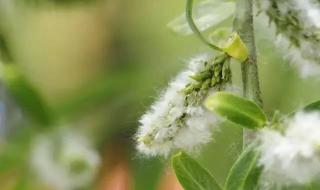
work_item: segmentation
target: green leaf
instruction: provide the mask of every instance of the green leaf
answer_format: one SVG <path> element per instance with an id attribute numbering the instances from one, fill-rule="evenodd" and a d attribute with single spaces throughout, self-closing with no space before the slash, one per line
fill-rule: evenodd
<path id="1" fill-rule="evenodd" d="M 294 116 L 297 112 L 301 111 L 310 112 L 316 111 L 320 111 L 320 100 L 313 102 L 303 107 L 302 109 L 296 110 L 288 114 L 289 118 L 290 117 Z"/>
<path id="2" fill-rule="evenodd" d="M 239 157 L 236 161 L 234 165 L 232 167 L 227 178 L 227 179 L 224 190 L 252 190 L 257 189 L 257 186 L 261 172 L 261 168 L 257 166 L 257 162 L 259 157 L 259 152 L 256 150 L 254 145 L 250 145 Z"/>
<path id="3" fill-rule="evenodd" d="M 220 190 L 222 189 L 218 184 L 213 177 L 207 170 L 202 167 L 193 159 L 191 157 L 184 153 L 181 152 L 172 157 L 172 165 L 174 169 L 176 175 L 179 181 L 184 188 L 186 190 Z"/>
<path id="4" fill-rule="evenodd" d="M 3 76 L 5 84 L 13 96 L 15 100 L 22 109 L 33 119 L 38 122 L 42 124 L 47 125 L 51 122 L 51 118 L 49 117 L 48 108 L 40 95 L 20 72 L 16 65 L 12 64 L 4 64 L 3 69 L 4 71 Z"/>
<path id="5" fill-rule="evenodd" d="M 205 0 L 196 5 L 193 12 L 195 24 L 196 24 L 200 31 L 204 31 L 212 27 L 216 26 L 222 22 L 233 16 L 233 15 L 235 8 L 235 3 L 233 2 L 227 2 L 216 0 Z M 184 35 L 189 35 L 193 34 L 193 32 L 189 26 L 184 12 L 183 14 L 172 21 L 168 24 L 168 27 L 175 32 Z"/>
<path id="6" fill-rule="evenodd" d="M 131 163 L 133 167 L 133 174 L 135 183 L 134 185 L 135 189 L 139 190 L 146 189 L 146 190 L 151 189 L 157 189 L 157 186 L 163 172 L 163 168 L 164 163 L 159 159 L 155 158 L 149 159 L 151 158 L 144 158 L 140 157 L 142 158 L 133 159 Z"/>
<path id="7" fill-rule="evenodd" d="M 27 162 L 29 154 L 28 154 L 30 150 L 30 143 L 35 133 L 40 131 L 35 128 L 28 126 L 29 127 L 24 127 L 19 129 L 19 130 L 12 134 L 7 137 L 6 141 L 10 143 L 6 143 L 2 144 L 0 151 L 0 174 L 3 173 L 8 173 L 11 169 L 11 171 L 18 168 L 16 167 L 21 167 L 23 164 Z"/>
<path id="8" fill-rule="evenodd" d="M 314 102 L 310 104 L 309 104 L 302 109 L 305 111 L 320 111 L 320 100 L 319 100 L 315 102 Z"/>
<path id="9" fill-rule="evenodd" d="M 230 27 L 220 27 L 216 29 L 208 35 L 208 38 L 209 42 L 210 42 L 214 44 L 218 44 L 220 46 L 226 42 L 226 41 L 232 33 L 232 28 Z"/>
<path id="10" fill-rule="evenodd" d="M 267 122 L 267 118 L 265 114 L 261 108 L 254 102 L 244 98 L 225 92 L 218 92 L 213 95 L 208 97 L 205 102 L 205 107 L 209 110 L 230 121 L 240 125 L 243 127 L 251 129 L 255 129 L 263 127 Z"/>

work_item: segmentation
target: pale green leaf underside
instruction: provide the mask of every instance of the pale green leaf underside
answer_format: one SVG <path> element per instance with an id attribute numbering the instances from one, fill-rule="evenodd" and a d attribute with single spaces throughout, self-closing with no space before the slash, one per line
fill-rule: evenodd
<path id="1" fill-rule="evenodd" d="M 265 114 L 261 108 L 256 104 L 254 102 L 239 96 L 234 95 L 230 93 L 224 92 L 218 92 L 213 95 L 207 98 L 204 104 L 207 109 L 228 120 L 249 129 L 254 129 L 263 127 L 267 122 L 267 118 Z"/>
<path id="2" fill-rule="evenodd" d="M 172 157 L 172 165 L 176 175 L 180 183 L 183 187 L 186 190 L 222 190 L 221 188 L 210 173 L 199 164 L 196 161 L 186 154 L 181 152 Z"/>
<path id="3" fill-rule="evenodd" d="M 196 24 L 200 31 L 204 31 L 210 28 L 219 24 L 227 19 L 232 16 L 235 10 L 235 3 L 233 2 L 223 2 L 216 0 L 206 0 L 201 2 L 193 8 L 193 18 Z M 193 33 L 186 19 L 185 13 L 168 23 L 168 27 L 171 29 L 175 32 L 184 35 L 189 35 L 193 34 Z"/>

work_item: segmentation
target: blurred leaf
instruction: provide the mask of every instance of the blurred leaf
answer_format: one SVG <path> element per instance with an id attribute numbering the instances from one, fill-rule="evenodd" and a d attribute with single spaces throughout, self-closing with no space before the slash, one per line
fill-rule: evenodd
<path id="1" fill-rule="evenodd" d="M 42 124 L 47 125 L 51 123 L 51 119 L 49 114 L 49 110 L 47 106 L 40 95 L 20 72 L 16 65 L 12 64 L 3 64 L 3 76 L 5 84 L 8 88 L 13 96 L 15 100 L 28 115 L 33 119 L 38 122 Z"/>
<path id="2" fill-rule="evenodd" d="M 303 111 L 320 111 L 320 100 L 319 100 L 315 102 L 314 102 L 310 104 L 309 104 L 303 108 Z"/>
<path id="3" fill-rule="evenodd" d="M 295 116 L 293 115 L 300 111 L 312 112 L 315 111 L 320 111 L 320 100 L 313 102 L 309 104 L 298 110 L 296 110 L 288 114 L 288 116 Z"/>
<path id="4" fill-rule="evenodd" d="M 23 166 L 26 160 L 27 160 L 28 154 L 30 148 L 29 146 L 33 136 L 38 130 L 29 126 L 30 127 L 21 128 L 13 134 L 8 137 L 7 139 L 8 143 L 2 144 L 0 150 L 0 173 L 3 173 L 13 169 L 17 167 Z"/>
<path id="5" fill-rule="evenodd" d="M 306 186 L 305 189 L 312 190 L 316 190 L 320 189 L 320 184 L 319 180 L 316 180 L 312 182 L 308 185 L 307 184 L 307 188 Z"/>
<path id="6" fill-rule="evenodd" d="M 155 158 L 151 159 L 146 159 L 140 158 L 138 159 L 134 159 L 132 164 L 134 168 L 133 169 L 134 174 L 135 188 L 133 189 L 141 190 L 145 190 L 156 189 L 156 187 L 161 176 L 163 169 L 163 163 L 159 160 Z"/>
<path id="7" fill-rule="evenodd" d="M 205 169 L 199 165 L 196 161 L 187 155 L 187 154 L 181 152 L 172 157 L 172 165 L 174 169 L 176 175 L 179 181 L 184 188 L 186 190 L 221 190 L 221 188 L 210 173 Z"/>
<path id="8" fill-rule="evenodd" d="M 6 61 L 12 61 L 12 56 L 9 50 L 8 45 L 3 35 L 0 32 L 0 54 L 1 60 Z"/>
<path id="9" fill-rule="evenodd" d="M 255 148 L 254 144 L 252 144 L 244 150 L 245 151 L 241 154 L 232 167 L 227 178 L 227 179 L 224 190 L 252 190 L 257 189 L 257 186 L 258 182 L 261 172 L 261 168 L 257 166 L 257 161 L 259 157 L 259 153 Z"/>
<path id="10" fill-rule="evenodd" d="M 267 122 L 267 118 L 265 114 L 261 108 L 256 104 L 252 101 L 226 92 L 218 92 L 213 95 L 208 97 L 205 102 L 206 108 L 215 113 L 229 120 L 246 128 L 252 129 L 256 129 L 264 126 Z"/>
<path id="11" fill-rule="evenodd" d="M 194 7 L 193 18 L 196 24 L 200 31 L 203 31 L 219 24 L 233 15 L 235 8 L 235 3 L 233 2 L 226 2 L 215 0 L 206 0 L 201 2 L 196 6 Z M 175 32 L 184 35 L 190 35 L 193 33 L 187 21 L 185 14 L 182 14 L 182 15 L 178 17 L 169 23 L 168 26 L 171 29 Z"/>
<path id="12" fill-rule="evenodd" d="M 108 73 L 105 77 L 90 81 L 82 88 L 78 90 L 75 94 L 68 97 L 62 102 L 53 107 L 52 111 L 55 117 L 65 117 L 72 116 L 84 111 L 93 106 L 97 106 L 107 102 L 112 102 L 120 96 L 118 95 L 124 94 L 128 95 L 128 86 L 134 86 L 134 84 L 141 84 L 141 78 L 137 77 L 141 73 L 137 73 L 138 71 L 135 70 L 131 71 L 125 71 L 110 73 Z"/>
<path id="13" fill-rule="evenodd" d="M 215 30 L 211 33 L 209 34 L 208 39 L 211 43 L 218 44 L 220 47 L 224 42 L 225 44 L 225 42 L 231 34 L 232 32 L 232 28 L 230 27 L 221 27 Z"/>
<path id="14" fill-rule="evenodd" d="M 17 180 L 14 188 L 12 189 L 15 190 L 30 190 L 34 189 L 31 185 L 33 180 L 30 177 L 31 174 L 28 172 L 28 168 L 23 168 L 25 169 L 21 170 L 22 173 L 20 175 Z"/>

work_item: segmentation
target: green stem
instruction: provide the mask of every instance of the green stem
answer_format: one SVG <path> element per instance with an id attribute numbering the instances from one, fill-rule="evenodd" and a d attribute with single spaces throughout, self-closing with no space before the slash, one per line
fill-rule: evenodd
<path id="1" fill-rule="evenodd" d="M 222 49 L 215 45 L 207 41 L 207 40 L 201 33 L 195 23 L 193 19 L 193 0 L 187 0 L 186 9 L 186 18 L 189 25 L 191 29 L 203 43 L 207 45 L 215 50 L 220 51 L 222 51 Z"/>
<path id="2" fill-rule="evenodd" d="M 234 24 L 234 29 L 239 35 L 243 41 L 246 45 L 249 51 L 249 55 L 247 60 L 242 63 L 241 68 L 242 72 L 243 92 L 244 97 L 248 98 L 254 101 L 262 107 L 263 102 L 262 101 L 260 89 L 258 70 L 256 52 L 254 33 L 253 5 L 253 0 L 237 0 L 236 10 Z M 255 137 L 255 133 L 250 131 L 245 130 L 244 135 L 243 144 L 246 145 L 252 141 Z"/>

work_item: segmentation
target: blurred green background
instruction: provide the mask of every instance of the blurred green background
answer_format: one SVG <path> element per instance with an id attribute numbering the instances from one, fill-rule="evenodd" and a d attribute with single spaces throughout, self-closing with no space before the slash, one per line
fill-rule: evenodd
<path id="1" fill-rule="evenodd" d="M 2 0 L 0 8 L 0 33 L 3 44 L 2 53 L 4 64 L 15 64 L 25 78 L 33 87 L 43 101 L 52 121 L 49 125 L 71 124 L 91 137 L 103 158 L 103 165 L 95 182 L 89 189 L 109 189 L 114 176 L 120 176 L 116 167 L 121 166 L 124 171 L 123 178 L 119 177 L 121 184 L 128 184 L 118 189 L 157 190 L 163 176 L 169 176 L 166 170 L 167 164 L 166 160 L 145 158 L 137 153 L 134 148 L 134 134 L 137 127 L 139 118 L 175 74 L 185 67 L 185 62 L 193 55 L 211 51 L 194 36 L 181 36 L 174 33 L 165 26 L 173 19 L 183 13 L 185 0 L 134 0 L 112 0 L 70 3 L 66 1 L 54 3 L 38 1 L 9 1 Z M 320 91 L 317 87 L 318 79 L 301 79 L 295 69 L 282 59 L 282 55 L 277 52 L 263 19 L 257 18 L 256 28 L 260 75 L 265 110 L 271 115 L 275 109 L 285 113 L 290 112 L 318 98 Z M 221 184 L 223 183 L 229 169 L 242 147 L 242 129 L 230 124 L 224 124 L 214 135 L 214 141 L 194 155 L 202 165 L 208 168 Z M 18 186 L 22 169 L 19 162 L 27 162 L 27 156 L 20 156 L 27 153 L 21 151 L 33 136 L 42 132 L 41 125 L 28 119 L 5 131 L 2 150 L 4 157 L 3 168 L 11 163 L 11 167 L 5 170 L 0 168 L 0 182 L 8 189 L 16 188 L 27 189 L 27 185 Z M 240 68 L 235 62 L 233 66 L 234 82 L 241 90 Z M 30 179 L 30 189 L 43 188 L 33 184 L 37 180 Z M 3 96 L 2 101 L 12 101 Z M 23 113 L 28 111 L 28 106 Z"/>

